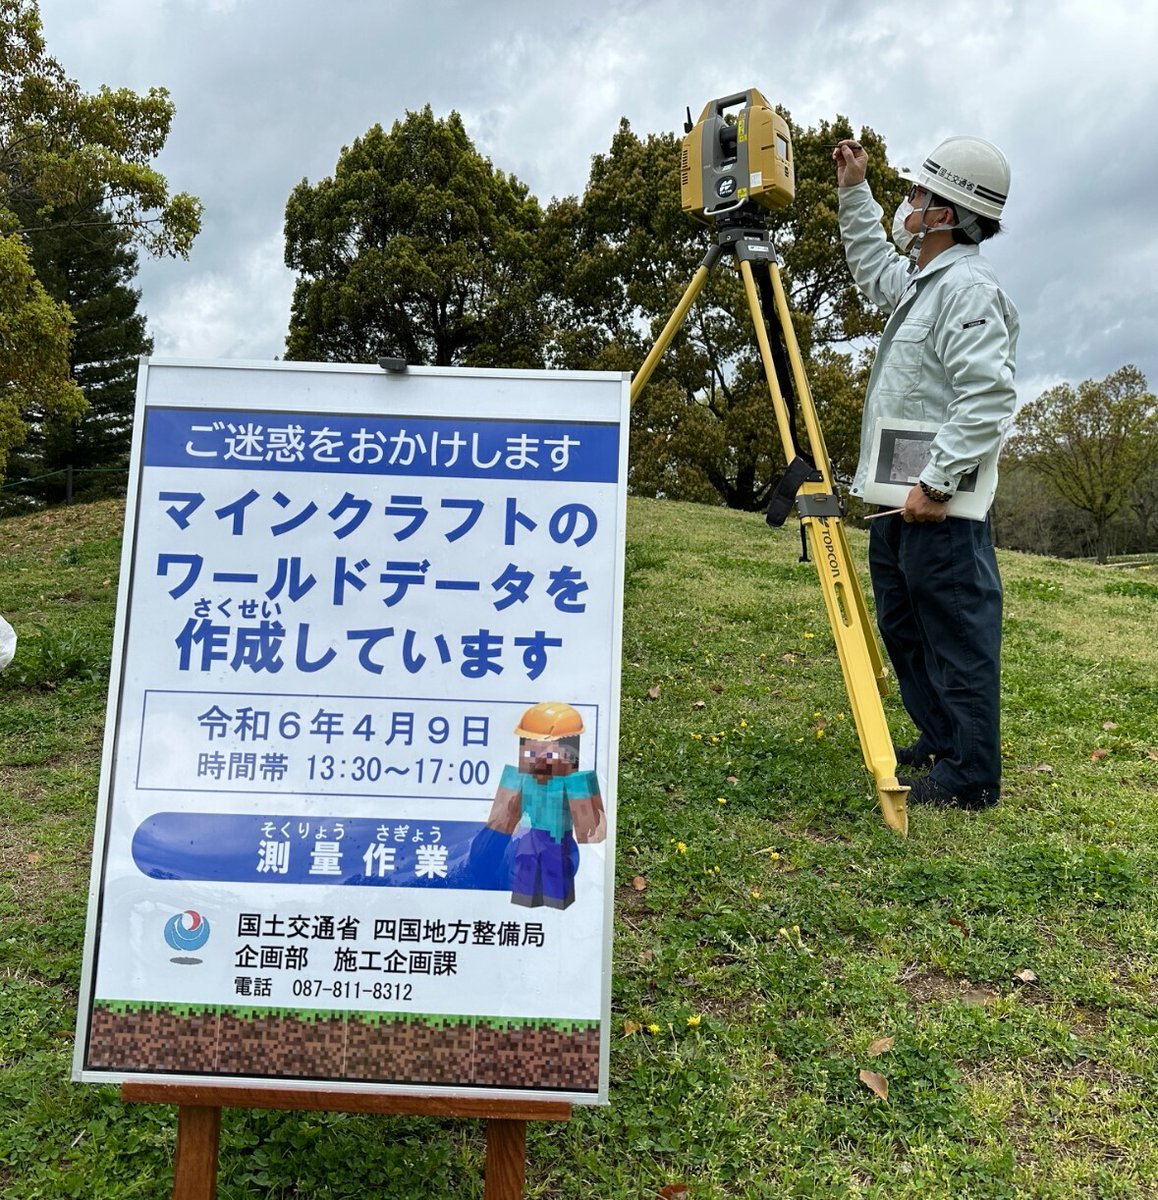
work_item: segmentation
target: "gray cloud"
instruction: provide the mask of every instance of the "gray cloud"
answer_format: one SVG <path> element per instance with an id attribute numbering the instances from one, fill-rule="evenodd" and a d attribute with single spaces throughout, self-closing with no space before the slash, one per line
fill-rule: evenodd
<path id="1" fill-rule="evenodd" d="M 440 115 L 457 108 L 479 148 L 499 166 L 520 176 L 541 200 L 583 191 L 592 155 L 605 151 L 622 115 L 641 133 L 679 128 L 686 104 L 696 113 L 712 97 L 755 85 L 806 125 L 841 114 L 886 136 L 894 164 L 915 163 L 944 135 L 974 131 L 1002 146 L 1014 167 L 1006 233 L 987 249 L 1023 314 L 1019 388 L 1026 399 L 1059 379 L 1099 377 L 1131 361 L 1158 387 L 1153 331 L 1158 312 L 1158 232 L 1147 210 L 1158 166 L 1148 144 L 1158 91 L 1158 6 L 1076 0 L 1047 5 L 1026 0 L 989 0 L 938 12 L 868 0 L 837 0 L 806 6 L 781 0 L 742 10 L 594 0 L 580 8 L 515 0 L 476 2 L 234 0 L 41 0 L 49 49 L 84 87 L 163 85 L 172 92 L 178 115 L 160 164 L 175 189 L 193 191 L 206 203 L 206 224 L 188 263 L 142 263 L 140 282 L 158 353 L 267 358 L 282 352 L 293 280 L 282 264 L 283 204 L 297 181 L 331 174 L 340 149 L 376 122 L 387 124 L 429 101 Z"/>

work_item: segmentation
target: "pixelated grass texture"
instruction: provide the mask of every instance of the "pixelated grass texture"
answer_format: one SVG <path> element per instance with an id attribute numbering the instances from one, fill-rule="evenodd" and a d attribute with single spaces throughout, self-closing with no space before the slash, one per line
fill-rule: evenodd
<path id="1" fill-rule="evenodd" d="M 495 1017 L 459 1014 L 430 1014 L 410 1012 L 384 1012 L 379 1010 L 331 1009 L 310 1009 L 283 1007 L 177 1003 L 100 998 L 94 1001 L 94 1008 L 121 1015 L 144 1012 L 169 1014 L 180 1018 L 207 1015 L 230 1015 L 242 1020 L 258 1021 L 273 1017 L 313 1022 L 349 1019 L 370 1025 L 387 1023 L 442 1028 L 462 1026 L 475 1026 L 499 1030 L 508 1029 L 544 1029 L 565 1034 L 598 1028 L 600 1022 L 576 1019 L 561 1020 L 540 1018 Z"/>
<path id="2" fill-rule="evenodd" d="M 630 501 L 622 704 L 610 1107 L 578 1110 L 570 1124 L 530 1127 L 527 1195 L 542 1200 L 634 1200 L 686 1182 L 695 1200 L 743 1197 L 1116 1198 L 1158 1196 L 1158 659 L 1152 574 L 998 553 L 1006 584 L 1003 805 L 983 815 L 915 811 L 907 842 L 884 830 L 865 774 L 812 564 L 799 564 L 796 531 L 769 532 L 759 516 L 686 505 Z M 171 1110 L 121 1106 L 115 1089 L 68 1082 L 105 686 L 99 675 L 109 652 L 121 510 L 106 503 L 0 523 L 0 609 L 23 631 L 55 636 L 29 681 L 0 678 L 0 1111 L 0 1192 L 6 1199 L 168 1197 L 175 1123 Z M 219 1194 L 227 1200 L 354 1197 L 380 1192 L 406 1200 L 481 1197 L 483 1137 L 479 1123 L 226 1111 Z M 898 740 L 912 733 L 894 697 L 885 704 Z M 888 1080 L 887 1101 L 861 1082 L 861 1070 Z M 849 543 L 863 564 L 866 537 L 853 528 Z"/>

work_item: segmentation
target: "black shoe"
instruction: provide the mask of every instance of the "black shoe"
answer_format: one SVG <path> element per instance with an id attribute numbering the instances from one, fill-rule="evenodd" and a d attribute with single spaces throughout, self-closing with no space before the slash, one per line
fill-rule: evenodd
<path id="1" fill-rule="evenodd" d="M 910 745 L 897 747 L 895 751 L 895 755 L 898 766 L 916 769 L 928 769 L 933 765 L 936 756 L 931 753 L 926 753 L 918 749 L 919 742 Z"/>
<path id="2" fill-rule="evenodd" d="M 940 807 L 951 807 L 967 810 L 981 810 L 997 804 L 999 799 L 999 790 L 995 788 L 985 788 L 971 794 L 955 794 L 937 782 L 930 775 L 914 778 L 898 777 L 898 781 L 901 785 L 909 787 L 908 802 L 914 804 L 924 804 Z"/>

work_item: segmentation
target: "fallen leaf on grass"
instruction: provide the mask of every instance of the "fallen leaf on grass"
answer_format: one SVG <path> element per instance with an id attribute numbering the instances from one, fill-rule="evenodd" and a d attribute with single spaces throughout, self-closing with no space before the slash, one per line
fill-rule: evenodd
<path id="1" fill-rule="evenodd" d="M 1033 768 L 1033 770 L 1038 773 L 1049 774 L 1053 773 L 1054 769 L 1049 763 L 1042 763 Z"/>
<path id="2" fill-rule="evenodd" d="M 686 1200 L 690 1195 L 690 1191 L 687 1185 L 679 1183 L 667 1185 L 658 1191 L 658 1200 Z"/>
<path id="3" fill-rule="evenodd" d="M 953 917 L 948 918 L 948 923 L 960 930 L 964 937 L 970 937 L 970 932 L 965 922 L 959 918 Z"/>
<path id="4" fill-rule="evenodd" d="M 640 892 L 647 889 L 647 881 L 643 876 L 637 875 L 632 879 L 632 889 Z"/>
<path id="5" fill-rule="evenodd" d="M 649 699 L 655 700 L 660 697 L 661 689 L 661 685 L 658 684 L 648 690 L 647 695 Z"/>
<path id="6" fill-rule="evenodd" d="M 624 1022 L 623 1031 L 623 1036 L 626 1038 L 638 1032 L 643 1027 L 637 1022 L 628 1020 Z"/>
<path id="7" fill-rule="evenodd" d="M 706 706 L 706 702 L 702 700 L 697 700 L 692 703 L 691 707 L 697 710 L 702 709 Z"/>
<path id="8" fill-rule="evenodd" d="M 881 1100 L 887 1100 L 889 1089 L 888 1081 L 882 1074 L 861 1069 L 858 1076 L 861 1082 Z"/>
<path id="9" fill-rule="evenodd" d="M 1148 758 L 1152 761 L 1158 761 L 1158 749 L 1150 749 L 1148 752 Z"/>
<path id="10" fill-rule="evenodd" d="M 1109 755 L 1109 751 L 1103 748 L 1098 748 L 1093 751 L 1090 756 L 1091 761 L 1099 761 Z"/>
<path id="11" fill-rule="evenodd" d="M 895 1036 L 876 1038 L 868 1047 L 867 1053 L 870 1058 L 876 1057 L 889 1051 L 893 1046 L 895 1042 Z"/>
<path id="12" fill-rule="evenodd" d="M 1102 726 L 1103 730 L 1110 731 L 1115 730 L 1119 727 L 1115 722 L 1109 721 L 1105 721 Z"/>
<path id="13" fill-rule="evenodd" d="M 986 1006 L 996 1001 L 999 997 L 997 993 L 983 987 L 972 987 L 962 994 L 962 999 L 966 1004 Z"/>
<path id="14" fill-rule="evenodd" d="M 739 782 L 739 777 L 734 775 L 730 775 L 726 777 L 726 782 L 731 784 L 735 784 Z"/>
<path id="15" fill-rule="evenodd" d="M 710 684 L 710 690 L 715 694 L 721 694 L 723 690 L 723 686 L 718 684 Z"/>
<path id="16" fill-rule="evenodd" d="M 1019 982 L 1028 984 L 1036 982 L 1039 979 L 1035 972 L 1028 968 L 1024 968 L 1013 973 L 1013 978 Z"/>

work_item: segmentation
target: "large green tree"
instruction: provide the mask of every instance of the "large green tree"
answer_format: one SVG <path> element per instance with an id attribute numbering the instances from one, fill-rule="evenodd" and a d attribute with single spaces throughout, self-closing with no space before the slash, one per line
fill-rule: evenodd
<path id="1" fill-rule="evenodd" d="M 544 263 L 553 282 L 553 359 L 562 366 L 635 370 L 651 347 L 707 249 L 712 233 L 680 211 L 679 141 L 673 133 L 638 137 L 624 120 L 605 155 L 595 156 L 584 197 L 555 201 L 548 210 L 544 233 Z M 731 265 L 719 266 L 633 411 L 631 484 L 638 493 L 717 502 L 746 510 L 764 506 L 784 460 L 741 284 Z M 884 320 L 855 290 L 840 247 L 832 145 L 853 132 L 848 120 L 839 117 L 806 130 L 792 124 L 797 198 L 791 207 L 770 217 L 794 324 L 837 475 L 851 477 L 858 449 L 859 413 L 868 361 L 856 342 L 879 331 Z M 875 195 L 889 211 L 906 187 L 889 167 L 883 140 L 868 128 L 858 135 L 869 154 Z"/>
<path id="2" fill-rule="evenodd" d="M 312 186 L 303 179 L 287 200 L 285 264 L 298 272 L 286 347 L 290 359 L 373 362 L 380 356 L 398 356 L 413 364 L 533 367 L 543 364 L 544 325 L 538 250 L 541 208 L 523 183 L 497 169 L 476 150 L 457 112 L 438 120 L 429 106 L 394 123 L 388 133 L 378 124 L 340 153 L 334 175 Z"/>
<path id="3" fill-rule="evenodd" d="M 10 482 L 44 476 L 70 466 L 89 473 L 76 478 L 76 494 L 98 495 L 123 485 L 119 470 L 127 465 L 131 440 L 138 360 L 153 349 L 138 308 L 139 292 L 132 286 L 138 261 L 125 232 L 95 197 L 53 215 L 58 219 L 28 237 L 33 268 L 51 297 L 67 306 L 74 320 L 69 356 L 72 376 L 86 400 L 86 411 L 76 416 L 32 408 L 25 414 L 29 432 L 25 444 L 12 452 L 8 473 Z M 65 480 L 58 473 L 27 489 L 29 495 L 52 501 L 64 496 Z"/>
<path id="4" fill-rule="evenodd" d="M 37 280 L 24 244 L 18 237 L 0 237 L 0 482 L 11 447 L 21 444 L 27 435 L 26 413 L 50 413 L 62 419 L 79 416 L 84 407 L 83 395 L 69 377 L 68 353 L 70 333 L 68 317 Z"/>
<path id="5" fill-rule="evenodd" d="M 1140 481 L 1144 480 L 1158 440 L 1158 402 L 1148 388 L 1143 374 L 1130 364 L 1099 380 L 1085 380 L 1076 389 L 1067 382 L 1049 389 L 1018 412 L 1008 452 L 1044 479 L 1058 496 L 1091 518 L 1094 526 L 1096 556 L 1101 563 L 1107 559 L 1109 525 L 1119 514 L 1128 511 Z"/>
<path id="6" fill-rule="evenodd" d="M 94 196 L 133 243 L 154 254 L 186 255 L 200 224 L 200 204 L 188 194 L 170 195 L 165 178 L 150 165 L 168 136 L 174 108 L 163 88 L 152 88 L 143 96 L 126 89 L 103 88 L 87 95 L 46 51 L 36 0 L 0 0 L 0 478 L 10 449 L 27 437 L 29 413 L 49 414 L 66 421 L 83 411 L 83 394 L 69 376 L 68 344 L 71 315 L 66 305 L 53 300 L 35 274 L 29 252 L 29 238 Z"/>

